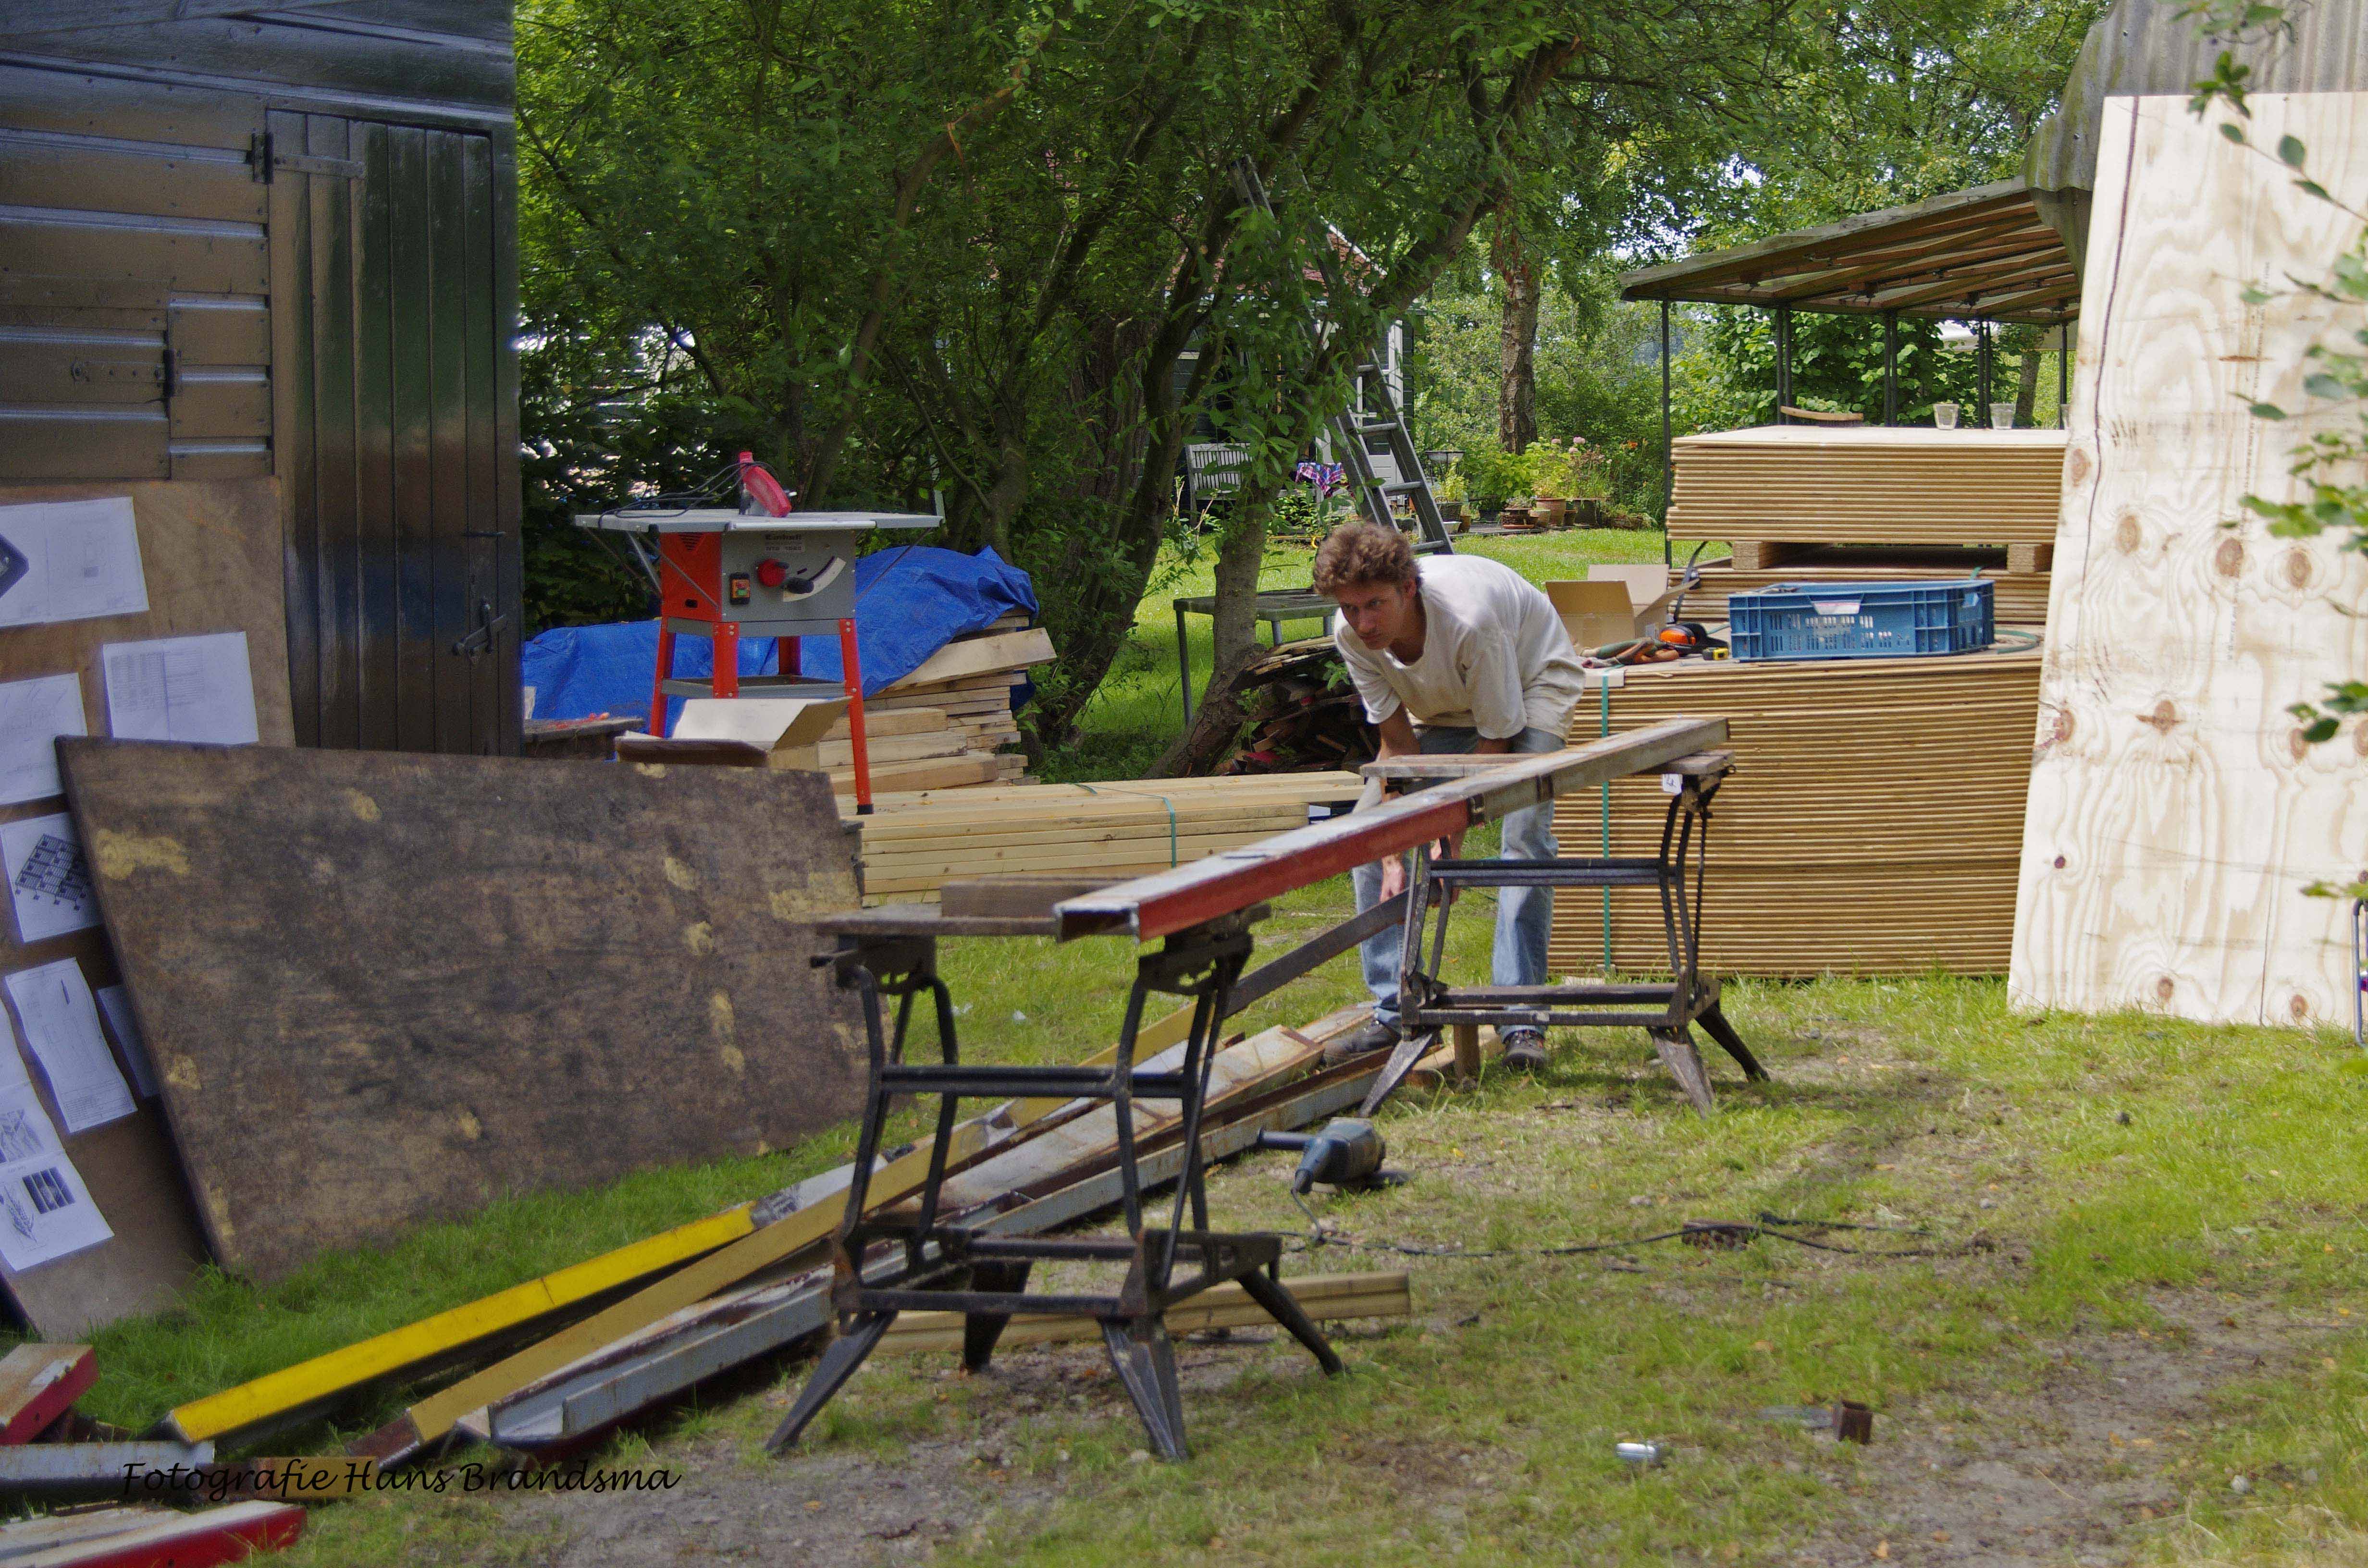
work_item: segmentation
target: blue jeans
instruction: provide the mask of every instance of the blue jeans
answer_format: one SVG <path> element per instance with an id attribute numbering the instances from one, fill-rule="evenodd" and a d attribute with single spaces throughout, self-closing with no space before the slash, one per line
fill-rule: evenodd
<path id="1" fill-rule="evenodd" d="M 1546 983 L 1553 890 L 1543 886 L 1495 889 L 1497 904 L 1490 983 L 1497 985 L 1537 985 Z M 1361 948 L 1363 976 L 1375 999 L 1374 1020 L 1395 1028 L 1399 1022 L 1397 1005 L 1404 934 L 1402 925 L 1395 925 L 1367 939 Z M 1557 858 L 1560 849 L 1553 830 L 1552 801 L 1508 814 L 1501 822 L 1501 858 L 1546 860 Z M 1419 750 L 1426 754 L 1461 754 L 1474 751 L 1480 738 L 1473 728 L 1433 728 L 1419 731 Z M 1360 912 L 1379 902 L 1383 863 L 1376 862 L 1356 868 L 1351 876 Z M 1530 727 L 1512 741 L 1511 751 L 1529 755 L 1560 750 L 1563 739 L 1548 731 Z"/>

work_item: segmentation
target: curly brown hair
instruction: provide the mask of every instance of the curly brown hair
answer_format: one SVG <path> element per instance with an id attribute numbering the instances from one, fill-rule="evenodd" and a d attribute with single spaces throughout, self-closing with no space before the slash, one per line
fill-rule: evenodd
<path id="1" fill-rule="evenodd" d="M 1345 524 L 1334 530 L 1318 550 L 1313 568 L 1313 585 L 1317 592 L 1329 595 L 1357 584 L 1385 583 L 1409 587 L 1418 580 L 1418 568 L 1409 541 L 1396 528 L 1362 521 Z"/>

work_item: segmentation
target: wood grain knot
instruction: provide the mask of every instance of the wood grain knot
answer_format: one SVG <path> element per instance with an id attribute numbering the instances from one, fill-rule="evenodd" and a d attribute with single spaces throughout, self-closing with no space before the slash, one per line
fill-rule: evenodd
<path id="1" fill-rule="evenodd" d="M 2052 742 L 2058 744 L 2069 740 L 2074 733 L 2075 722 L 2070 710 L 2066 708 L 2057 708 L 2054 712 L 2051 722 L 2050 731 Z"/>
<path id="2" fill-rule="evenodd" d="M 2054 869 L 2061 870 L 2066 868 L 2068 858 L 2061 854 L 2054 858 L 2053 863 Z"/>
<path id="3" fill-rule="evenodd" d="M 2307 998 L 2297 993 L 2290 997 L 2288 1006 L 2289 1015 L 2295 1022 L 2300 1023 L 2308 1020 L 2312 1015 L 2313 1009 Z"/>
<path id="4" fill-rule="evenodd" d="M 2158 733 L 2167 734 L 2180 721 L 2178 711 L 2169 700 L 2166 699 L 2158 701 L 2152 712 L 2140 716 L 2140 722 L 2157 729 Z"/>
<path id="5" fill-rule="evenodd" d="M 2362 757 L 2368 758 L 2368 722 L 2363 722 L 2353 728 L 2353 744 L 2355 751 Z M 2368 872 L 2363 872 L 2362 881 L 2368 881 Z"/>
<path id="6" fill-rule="evenodd" d="M 2067 451 L 2066 462 L 2066 482 L 2068 486 L 2078 486 L 2087 480 L 2093 468 L 2093 461 L 2086 449 L 2076 447 Z"/>
<path id="7" fill-rule="evenodd" d="M 2297 725 L 2289 732 L 2289 747 L 2292 759 L 2296 762 L 2305 761 L 2313 748 L 2305 730 Z"/>
<path id="8" fill-rule="evenodd" d="M 2173 981 L 2168 976 L 2157 979 L 2154 988 L 2157 999 L 2163 1003 L 2169 1003 L 2172 998 L 2175 989 Z"/>
<path id="9" fill-rule="evenodd" d="M 2142 543 L 2142 530 L 2136 513 L 2125 511 L 2117 519 L 2114 531 L 2115 546 L 2125 554 L 2135 554 Z"/>
<path id="10" fill-rule="evenodd" d="M 2278 567 L 2279 574 L 2291 588 L 2300 589 L 2309 586 L 2315 576 L 2315 562 L 2308 552 L 2300 549 L 2290 549 L 2281 557 Z"/>
<path id="11" fill-rule="evenodd" d="M 2214 552 L 2214 568 L 2221 575 L 2233 578 L 2240 574 L 2245 558 L 2244 545 L 2240 540 L 2231 538 L 2223 540 Z"/>

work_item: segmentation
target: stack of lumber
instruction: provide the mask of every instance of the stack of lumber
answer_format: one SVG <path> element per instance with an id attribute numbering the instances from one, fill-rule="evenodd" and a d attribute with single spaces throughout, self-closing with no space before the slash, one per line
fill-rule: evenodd
<path id="1" fill-rule="evenodd" d="M 2011 571 L 2008 551 L 1909 547 L 1890 551 L 1839 546 L 1804 550 L 1779 567 L 1744 570 L 1728 562 L 1703 565 L 1699 585 L 1688 592 L 1684 606 L 1686 619 L 1718 621 L 1727 619 L 1726 597 L 1731 593 L 1759 591 L 1788 584 L 1803 585 L 1907 583 L 1964 578 L 1979 573 L 1993 584 L 1996 618 L 1999 623 L 2038 628 L 2045 623 L 2050 579 L 2045 570 Z M 2044 552 L 2034 549 L 2025 553 L 2032 560 L 2042 559 Z"/>
<path id="2" fill-rule="evenodd" d="M 1235 684 L 1247 722 L 1238 750 L 1219 769 L 1225 775 L 1260 775 L 1356 768 L 1376 756 L 1374 736 L 1330 637 L 1283 643 L 1247 665 Z"/>
<path id="3" fill-rule="evenodd" d="M 1964 576 L 1976 564 L 1996 580 L 2000 622 L 2043 624 L 2066 438 L 2063 430 L 1999 430 L 1853 426 L 1776 426 L 1682 437 L 1672 445 L 1673 491 L 1668 528 L 1672 541 L 1726 540 L 1735 549 L 1732 567 L 1706 569 L 1704 608 L 1731 593 L 1791 582 L 1935 580 Z M 2004 551 L 2003 560 L 1981 561 L 1941 551 Z"/>
<path id="4" fill-rule="evenodd" d="M 1713 804 L 1702 953 L 1713 972 L 1790 977 L 1824 973 L 2003 972 L 2011 949 L 2016 876 L 2042 660 L 2036 648 L 1946 657 L 1759 665 L 1694 660 L 1631 669 L 1609 696 L 1609 729 L 1616 733 L 1679 714 L 1726 716 L 1736 767 Z M 1600 973 L 1605 958 L 1603 894 L 1591 889 L 1557 894 L 1551 958 L 1556 974 Z M 1628 973 L 1668 970 L 1658 900 L 1648 892 L 1613 892 L 1610 938 L 1613 967 Z M 1654 777 L 1638 777 L 1610 786 L 1611 854 L 1655 854 L 1668 802 Z M 1596 854 L 1603 842 L 1602 794 L 1592 790 L 1560 801 L 1555 822 L 1565 853 Z M 1574 742 L 1602 733 L 1602 710 L 1591 696 L 1574 717 Z"/>
<path id="5" fill-rule="evenodd" d="M 944 881 L 987 875 L 1087 870 L 1119 879 L 1149 873 L 1306 825 L 1310 804 L 1354 801 L 1362 785 L 1356 773 L 1326 771 L 1266 777 L 1131 780 L 1085 785 L 1029 785 L 881 795 L 871 816 L 847 819 L 860 825 L 864 902 L 869 904 L 932 901 Z"/>
<path id="6" fill-rule="evenodd" d="M 866 700 L 871 783 L 875 793 L 914 791 L 1026 781 L 1024 756 L 1005 749 L 1020 740 L 1012 705 L 1013 688 L 1027 682 L 1029 668 L 1051 662 L 1056 654 L 1044 630 L 1028 627 L 1026 616 L 1015 613 L 973 634 L 951 641 L 908 676 Z M 823 739 L 821 761 L 839 794 L 851 796 L 854 790 L 850 733 L 844 719 Z"/>

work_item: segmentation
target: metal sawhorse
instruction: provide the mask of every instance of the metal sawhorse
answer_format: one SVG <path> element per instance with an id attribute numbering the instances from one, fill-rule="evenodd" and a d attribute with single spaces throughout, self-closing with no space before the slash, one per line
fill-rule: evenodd
<path id="1" fill-rule="evenodd" d="M 1428 844 L 1415 848 L 1405 916 L 1399 1006 L 1406 1040 L 1376 1085 L 1367 1108 L 1378 1104 L 1404 1076 L 1395 1055 L 1409 1068 L 1446 1029 L 1476 1043 L 1477 1027 L 1547 1028 L 1553 1027 L 1641 1028 L 1650 1035 L 1659 1058 L 1699 1112 L 1707 1116 L 1715 1108 L 1711 1083 L 1688 1027 L 1697 1023 L 1756 1081 L 1769 1075 L 1719 1008 L 1720 982 L 1699 972 L 1699 929 L 1711 802 L 1732 766 L 1731 751 L 1690 755 L 1659 766 L 1663 780 L 1676 779 L 1656 857 L 1563 858 L 1549 861 L 1437 858 Z M 1448 922 L 1456 893 L 1466 888 L 1517 886 L 1656 890 L 1660 901 L 1671 980 L 1667 982 L 1453 987 L 1441 979 Z M 1368 778 L 1411 783 L 1464 777 L 1503 763 L 1467 756 L 1395 757 L 1365 767 Z"/>
<path id="2" fill-rule="evenodd" d="M 767 1447 L 787 1449 L 872 1350 L 901 1311 L 949 1310 L 965 1314 L 962 1361 L 968 1370 L 983 1370 L 1009 1316 L 1022 1312 L 1075 1313 L 1098 1319 L 1111 1362 L 1139 1413 L 1155 1450 L 1168 1460 L 1186 1457 L 1181 1394 L 1165 1315 L 1170 1306 L 1222 1282 L 1234 1281 L 1313 1354 L 1328 1375 L 1344 1369 L 1328 1342 L 1278 1276 L 1282 1242 L 1276 1233 L 1209 1231 L 1200 1138 L 1202 1107 L 1229 996 L 1253 948 L 1249 927 L 1266 910 L 1259 904 L 1177 931 L 1139 958 L 1114 1062 L 1110 1066 L 979 1066 L 960 1062 L 951 992 L 936 971 L 936 940 L 943 936 L 1057 935 L 1051 915 L 951 915 L 888 908 L 825 917 L 815 925 L 840 946 L 814 960 L 860 994 L 869 1061 L 867 1095 L 845 1215 L 832 1251 L 837 1335 Z M 1027 1096 L 1108 1101 L 1113 1110 L 1125 1236 L 1100 1238 L 1017 1237 L 946 1222 L 939 1205 L 961 1099 Z M 916 1200 L 867 1216 L 867 1187 L 892 1103 L 897 1095 L 939 1097 L 929 1167 Z M 1135 1100 L 1173 1101 L 1185 1159 L 1167 1225 L 1147 1224 L 1139 1173 Z M 1135 1065 L 1136 1037 L 1153 994 L 1190 998 L 1195 1010 L 1178 1069 L 1157 1072 Z M 1123 1280 L 1113 1293 L 1027 1292 L 1029 1275 L 1039 1261 L 1123 1265 Z M 916 1001 L 932 997 L 942 1061 L 907 1062 L 905 1051 Z M 882 997 L 897 1001 L 893 1035 L 883 1026 Z"/>

